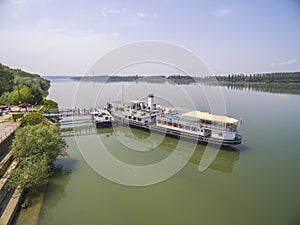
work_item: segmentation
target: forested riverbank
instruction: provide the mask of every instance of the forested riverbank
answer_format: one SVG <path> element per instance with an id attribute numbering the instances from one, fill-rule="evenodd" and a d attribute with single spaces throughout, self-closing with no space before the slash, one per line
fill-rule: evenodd
<path id="1" fill-rule="evenodd" d="M 19 104 L 20 102 L 24 102 L 32 104 L 38 104 L 42 103 L 43 99 L 48 95 L 48 90 L 50 87 L 50 81 L 43 78 L 39 75 L 26 72 L 20 69 L 13 69 L 0 63 L 0 105 L 10 104 L 15 105 Z"/>

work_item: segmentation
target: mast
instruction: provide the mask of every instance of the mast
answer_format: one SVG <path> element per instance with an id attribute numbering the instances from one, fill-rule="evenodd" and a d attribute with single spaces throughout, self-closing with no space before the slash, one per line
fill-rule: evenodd
<path id="1" fill-rule="evenodd" d="M 124 102 L 123 96 L 124 98 L 123 93 L 123 83 L 122 85 L 122 102 Z"/>

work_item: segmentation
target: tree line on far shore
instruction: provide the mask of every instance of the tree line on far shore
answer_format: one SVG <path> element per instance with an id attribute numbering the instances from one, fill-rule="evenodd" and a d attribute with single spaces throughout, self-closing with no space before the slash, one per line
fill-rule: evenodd
<path id="1" fill-rule="evenodd" d="M 241 83 L 245 82 L 254 83 L 300 83 L 300 72 L 276 72 L 274 73 L 269 73 L 249 74 L 248 75 L 242 74 L 230 74 L 226 76 L 207 77 L 201 78 L 200 77 L 200 81 L 212 81 L 216 79 L 216 80 L 220 82 L 235 83 Z"/>
<path id="2" fill-rule="evenodd" d="M 71 80 L 82 81 L 107 82 L 126 82 L 139 81 L 158 82 L 162 80 L 175 82 L 176 83 L 184 83 L 207 82 L 212 82 L 216 81 L 228 83 L 300 83 L 300 72 L 276 72 L 272 73 L 268 73 L 246 74 L 231 74 L 222 76 L 218 75 L 214 76 L 199 76 L 177 75 L 150 75 L 146 76 L 138 75 L 121 75 L 107 76 L 109 75 L 103 76 L 88 76 L 70 77 Z"/>

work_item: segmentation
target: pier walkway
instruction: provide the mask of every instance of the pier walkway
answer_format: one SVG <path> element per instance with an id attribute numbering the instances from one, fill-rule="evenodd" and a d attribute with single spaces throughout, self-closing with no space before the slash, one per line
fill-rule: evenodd
<path id="1" fill-rule="evenodd" d="M 5 185 L 9 177 L 12 172 L 16 167 L 18 163 L 15 161 L 13 161 L 11 152 L 9 149 L 10 144 L 15 131 L 20 125 L 20 123 L 12 122 L 6 122 L 4 123 L 0 123 L 0 225 L 7 225 L 11 223 L 15 213 L 22 198 L 23 190 L 19 188 L 15 190 L 10 191 L 6 190 Z"/>
<path id="2" fill-rule="evenodd" d="M 6 122 L 4 123 L 0 123 L 0 144 L 10 136 L 20 125 L 20 123 L 12 122 Z"/>
<path id="3" fill-rule="evenodd" d="M 81 108 L 64 109 L 60 109 L 57 111 L 50 111 L 49 113 L 43 114 L 46 118 L 57 118 L 69 116 L 86 116 L 93 115 L 97 110 L 97 109 L 90 107 L 92 108 L 85 108 L 79 109 Z"/>

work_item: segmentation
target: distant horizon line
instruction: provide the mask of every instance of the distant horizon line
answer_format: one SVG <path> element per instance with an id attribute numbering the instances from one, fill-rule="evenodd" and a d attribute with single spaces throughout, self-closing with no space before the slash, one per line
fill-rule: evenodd
<path id="1" fill-rule="evenodd" d="M 266 74 L 285 73 L 300 73 L 300 69 L 299 71 L 281 71 L 267 72 L 247 73 L 237 73 L 219 74 L 209 75 L 205 76 L 205 75 L 196 76 L 177 74 L 146 74 L 148 75 L 142 74 L 129 74 L 131 75 L 123 74 L 103 75 L 84 75 L 86 74 L 80 75 L 39 75 L 42 77 L 68 77 L 72 78 L 72 77 L 76 78 L 83 77 L 91 78 L 96 77 L 108 77 L 112 76 L 129 77 L 137 77 L 135 76 L 142 77 L 168 77 L 172 76 L 183 77 L 207 77 L 220 76 L 239 75 L 247 76 L 251 75 Z"/>
<path id="2" fill-rule="evenodd" d="M 283 70 L 274 71 L 254 72 L 239 72 L 221 73 L 217 73 L 211 72 L 215 75 L 213 76 L 219 76 L 238 75 L 253 75 L 260 74 L 279 73 L 298 73 L 300 72 L 300 68 L 299 70 L 287 70 L 283 71 Z M 36 74 L 41 76 L 42 77 L 61 77 L 59 76 L 68 77 L 94 77 L 92 75 L 80 74 L 67 75 L 59 74 L 46 74 L 42 75 L 43 73 L 32 71 L 18 67 L 11 66 L 5 63 L 1 62 L 0 63 L 2 66 L 6 66 L 12 69 L 19 69 L 28 73 Z M 137 75 L 140 76 L 166 76 L 175 75 L 173 74 L 150 74 L 152 75 L 146 74 L 148 75 Z M 136 74 L 120 75 L 119 74 L 116 76 L 136 76 Z M 94 76 L 110 76 L 112 75 L 94 75 Z M 191 76 L 194 77 L 199 77 L 197 76 Z M 203 77 L 205 76 L 200 76 Z"/>

